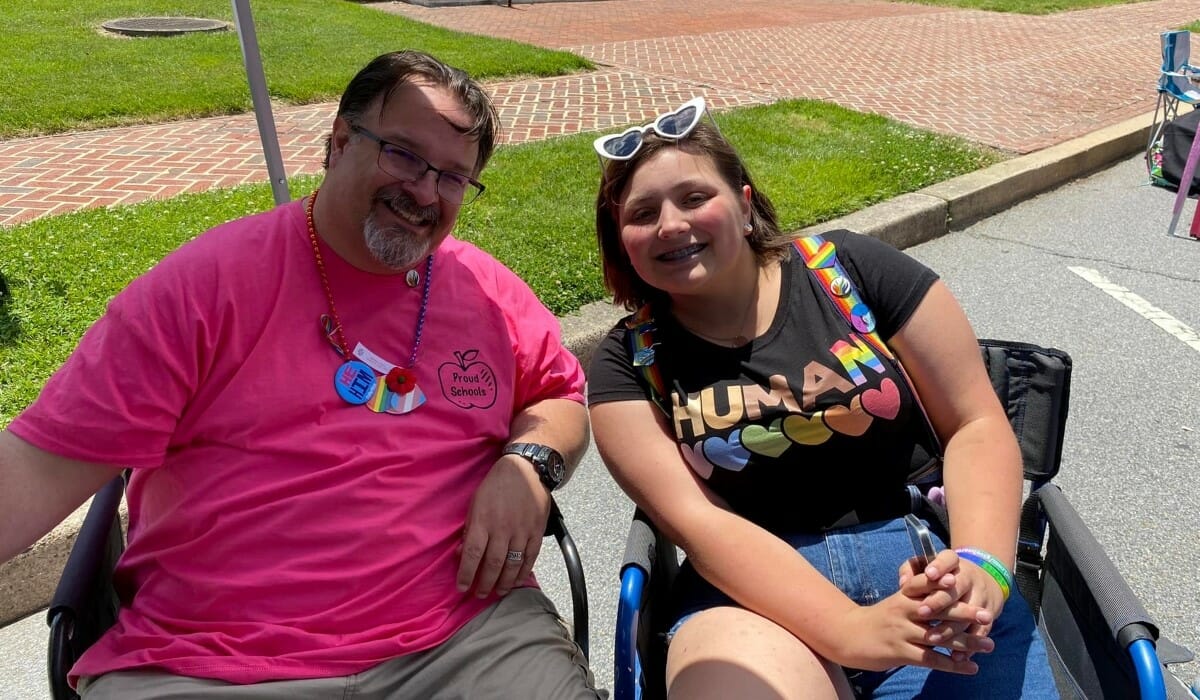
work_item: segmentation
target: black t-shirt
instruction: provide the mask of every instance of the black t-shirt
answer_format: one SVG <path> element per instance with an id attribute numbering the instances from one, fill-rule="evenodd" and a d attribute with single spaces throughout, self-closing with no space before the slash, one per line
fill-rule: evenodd
<path id="1" fill-rule="evenodd" d="M 655 308 L 655 362 L 662 372 L 670 405 L 665 407 L 686 461 L 734 511 L 776 533 L 815 531 L 852 517 L 861 523 L 907 512 L 909 496 L 905 485 L 915 445 L 928 439 L 926 425 L 899 370 L 848 324 L 795 252 L 783 263 L 780 303 L 768 332 L 740 348 L 719 347 L 686 330 L 667 312 Z M 876 332 L 886 341 L 905 324 L 938 276 L 928 268 L 879 240 L 846 231 L 834 231 L 822 235 L 836 246 L 838 258 L 876 318 Z M 641 370 L 632 364 L 623 320 L 599 344 L 588 374 L 588 403 L 649 399 L 651 395 Z"/>

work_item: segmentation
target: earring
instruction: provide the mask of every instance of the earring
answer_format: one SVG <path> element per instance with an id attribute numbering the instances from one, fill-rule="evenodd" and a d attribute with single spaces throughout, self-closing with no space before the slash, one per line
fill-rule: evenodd
<path id="1" fill-rule="evenodd" d="M 748 234 L 754 232 L 754 228 L 752 224 L 748 222 L 743 225 L 744 232 Z"/>

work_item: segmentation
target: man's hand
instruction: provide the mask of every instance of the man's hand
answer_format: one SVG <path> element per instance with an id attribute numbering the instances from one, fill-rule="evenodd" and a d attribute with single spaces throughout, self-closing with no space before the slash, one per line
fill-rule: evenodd
<path id="1" fill-rule="evenodd" d="M 530 463 L 519 455 L 505 455 L 496 462 L 473 496 L 464 530 L 457 584 L 460 591 L 472 590 L 480 599 L 494 593 L 502 597 L 529 576 L 540 550 L 550 509 L 550 495 Z M 520 558 L 508 556 L 510 552 L 522 554 Z"/>

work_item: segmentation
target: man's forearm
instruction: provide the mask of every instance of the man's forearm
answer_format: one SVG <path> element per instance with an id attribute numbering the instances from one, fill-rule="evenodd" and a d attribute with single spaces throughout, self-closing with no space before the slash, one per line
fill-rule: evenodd
<path id="1" fill-rule="evenodd" d="M 528 406 L 515 416 L 511 424 L 509 442 L 530 442 L 548 445 L 558 451 L 564 458 L 566 465 L 566 482 L 586 451 L 590 437 L 586 409 L 580 402 L 564 399 L 548 399 Z"/>

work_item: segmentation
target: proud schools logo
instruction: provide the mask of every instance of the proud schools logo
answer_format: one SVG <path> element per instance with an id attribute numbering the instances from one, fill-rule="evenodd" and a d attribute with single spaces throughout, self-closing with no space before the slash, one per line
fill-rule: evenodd
<path id="1" fill-rule="evenodd" d="M 493 370 L 485 363 L 477 360 L 479 352 L 473 349 L 454 352 L 455 361 L 450 361 L 442 364 L 438 371 L 439 380 L 443 394 L 451 403 L 462 408 L 489 408 L 495 403 L 497 395 L 495 376 Z"/>

